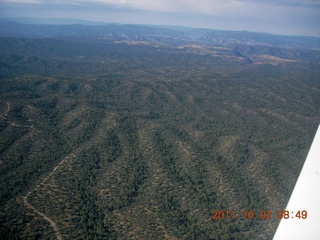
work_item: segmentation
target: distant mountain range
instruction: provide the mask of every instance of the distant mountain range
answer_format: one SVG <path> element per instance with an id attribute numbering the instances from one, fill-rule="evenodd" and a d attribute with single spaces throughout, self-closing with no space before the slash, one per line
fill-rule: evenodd
<path id="1" fill-rule="evenodd" d="M 0 37 L 51 39 L 56 39 L 66 41 L 87 41 L 96 42 L 117 41 L 124 42 L 128 44 L 147 44 L 155 46 L 164 44 L 168 46 L 177 47 L 186 46 L 193 51 L 200 51 L 199 45 L 204 53 L 210 54 L 210 47 L 222 47 L 228 50 L 228 54 L 235 56 L 243 57 L 252 62 L 272 63 L 282 61 L 281 59 L 311 61 L 320 62 L 320 38 L 304 36 L 288 36 L 259 33 L 244 31 L 227 31 L 170 26 L 140 25 L 133 25 L 112 23 L 108 24 L 80 20 L 62 19 L 16 18 L 18 19 L 0 19 Z M 214 49 L 222 54 L 225 54 L 223 49 Z"/>
<path id="2" fill-rule="evenodd" d="M 117 23 L 106 24 L 99 22 L 93 22 L 80 20 L 66 19 L 48 19 L 26 18 L 17 18 L 13 19 L 0 19 L 0 37 L 7 37 L 57 38 L 82 38 L 95 40 L 99 39 L 112 40 L 156 41 L 179 45 L 192 44 L 219 45 L 228 46 L 237 44 L 255 46 L 266 46 L 270 47 L 304 49 L 320 50 L 320 38 L 304 36 L 286 36 L 263 33 L 259 33 L 244 31 L 227 31 L 170 26 L 138 25 L 116 24 Z"/>

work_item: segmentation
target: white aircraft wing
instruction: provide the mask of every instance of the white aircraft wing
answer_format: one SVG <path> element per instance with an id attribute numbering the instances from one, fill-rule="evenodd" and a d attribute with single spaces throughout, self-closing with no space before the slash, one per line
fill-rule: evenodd
<path id="1" fill-rule="evenodd" d="M 283 240 L 287 239 L 294 240 L 320 240 L 320 124 L 308 154 L 305 162 L 286 208 L 287 212 L 283 212 L 282 218 L 275 234 L 273 240 Z"/>

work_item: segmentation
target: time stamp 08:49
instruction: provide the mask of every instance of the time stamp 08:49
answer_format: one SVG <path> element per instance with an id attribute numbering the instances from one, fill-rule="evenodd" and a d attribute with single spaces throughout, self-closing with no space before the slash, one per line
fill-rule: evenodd
<path id="1" fill-rule="evenodd" d="M 212 218 L 213 220 L 234 219 L 253 219 L 270 220 L 272 216 L 275 213 L 270 210 L 262 210 L 258 211 L 248 210 L 244 210 L 240 213 L 238 213 L 234 210 L 229 211 L 227 210 L 213 210 L 212 214 Z M 279 219 L 306 219 L 308 215 L 306 210 L 291 211 L 287 210 L 279 210 L 276 212 L 278 220 Z"/>

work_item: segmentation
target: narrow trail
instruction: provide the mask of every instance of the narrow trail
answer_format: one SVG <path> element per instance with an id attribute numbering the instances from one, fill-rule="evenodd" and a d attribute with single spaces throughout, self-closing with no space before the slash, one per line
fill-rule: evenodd
<path id="1" fill-rule="evenodd" d="M 61 235 L 55 222 L 49 217 L 43 213 L 36 209 L 36 207 L 35 207 L 28 202 L 28 199 L 29 195 L 42 185 L 44 185 L 47 181 L 62 164 L 72 155 L 73 155 L 71 152 L 70 154 L 66 156 L 63 160 L 59 162 L 49 174 L 46 178 L 42 179 L 44 180 L 34 188 L 29 191 L 23 198 L 23 201 L 26 206 L 27 207 L 31 209 L 46 220 L 47 221 L 48 221 L 54 230 L 56 236 L 58 240 L 62 240 L 63 239 Z"/>
<path id="2" fill-rule="evenodd" d="M 55 233 L 58 240 L 62 240 L 61 234 L 60 234 L 56 225 L 55 222 L 43 213 L 39 211 L 29 203 L 27 197 L 31 194 L 33 190 L 31 191 L 24 197 L 23 196 L 23 201 L 26 206 L 31 209 L 39 215 L 43 217 L 46 221 L 48 221 L 54 230 Z"/>
<path id="3" fill-rule="evenodd" d="M 5 102 L 7 106 L 7 109 L 5 113 L 4 114 L 6 117 L 9 112 L 11 107 L 11 106 L 9 102 Z"/>

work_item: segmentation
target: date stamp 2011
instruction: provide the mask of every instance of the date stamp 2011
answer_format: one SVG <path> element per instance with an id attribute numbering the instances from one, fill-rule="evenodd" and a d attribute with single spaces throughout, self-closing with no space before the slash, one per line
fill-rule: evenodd
<path id="1" fill-rule="evenodd" d="M 237 214 L 235 210 L 228 211 L 230 210 L 213 210 L 212 214 L 212 218 L 213 220 L 234 219 L 247 219 L 254 220 L 252 219 L 270 220 L 272 217 L 273 212 L 270 210 L 262 210 L 258 211 L 250 210 L 244 210 L 239 214 L 238 212 Z M 277 213 L 277 218 L 280 219 L 306 219 L 308 215 L 307 211 L 305 210 L 292 211 L 286 210 L 278 210 Z"/>

